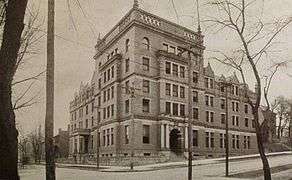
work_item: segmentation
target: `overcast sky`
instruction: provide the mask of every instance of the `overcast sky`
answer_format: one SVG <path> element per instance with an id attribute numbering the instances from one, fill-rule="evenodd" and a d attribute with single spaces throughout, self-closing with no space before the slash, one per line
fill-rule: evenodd
<path id="1" fill-rule="evenodd" d="M 66 129 L 69 122 L 69 103 L 72 99 L 74 94 L 79 88 L 81 82 L 85 83 L 90 81 L 94 68 L 94 63 L 93 58 L 95 52 L 94 47 L 98 34 L 105 35 L 131 8 L 134 0 L 79 0 L 83 10 L 82 12 L 76 0 L 70 0 L 71 16 L 68 7 L 67 1 L 63 0 L 56 0 L 56 21 L 55 26 L 56 36 L 55 51 L 55 133 L 58 128 Z M 169 0 L 140 0 L 140 7 L 145 10 L 164 18 L 179 24 L 195 30 L 197 29 L 197 20 L 189 16 L 195 16 L 195 0 L 174 0 L 175 6 L 179 16 L 179 20 L 177 20 L 173 7 Z M 23 131 L 27 132 L 44 123 L 45 113 L 45 79 L 43 78 L 35 86 L 33 92 L 41 92 L 40 103 L 28 109 L 23 109 L 17 113 L 17 121 Z M 207 51 L 205 52 L 206 62 L 210 56 L 208 51 L 217 49 L 228 50 L 232 45 L 235 36 L 222 32 L 218 33 L 214 33 L 209 28 L 207 32 L 203 24 L 202 30 L 205 37 L 205 44 Z M 286 75 L 289 73 L 292 75 L 292 65 L 288 63 L 288 68 L 281 70 L 274 79 L 270 94 L 271 98 L 281 95 L 292 98 L 292 78 Z M 264 15 L 267 19 L 273 19 L 281 17 L 292 16 L 292 0 L 260 0 L 260 2 L 265 2 Z M 21 74 L 36 72 L 45 69 L 46 59 L 46 39 L 44 36 L 39 43 L 39 54 L 33 57 Z M 277 40 L 282 45 L 277 47 L 283 51 L 274 58 L 291 60 L 292 53 L 291 49 L 292 45 L 292 27 L 288 27 Z M 47 9 L 47 0 L 30 0 L 30 8 L 32 4 L 40 9 L 40 17 L 46 19 Z M 233 70 L 210 60 L 211 65 L 217 74 L 226 73 L 231 74 Z M 202 0 L 201 11 L 202 19 L 210 13 L 210 9 L 203 5 L 204 1 Z M 253 88 L 254 84 L 252 77 L 248 77 L 250 87 Z M 268 67 L 267 63 L 263 61 L 262 65 Z M 45 22 L 42 29 L 46 29 Z"/>

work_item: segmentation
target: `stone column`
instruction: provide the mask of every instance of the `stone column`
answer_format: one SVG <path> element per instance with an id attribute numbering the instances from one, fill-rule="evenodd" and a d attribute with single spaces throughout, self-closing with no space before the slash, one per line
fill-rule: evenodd
<path id="1" fill-rule="evenodd" d="M 164 147 L 165 143 L 165 139 L 163 138 L 165 138 L 164 134 L 165 136 L 164 128 L 164 124 L 161 124 L 161 149 L 162 149 L 166 148 Z"/>
<path id="2" fill-rule="evenodd" d="M 166 127 L 166 133 L 165 131 L 166 135 L 166 148 L 169 149 L 169 124 L 167 124 Z"/>
<path id="3" fill-rule="evenodd" d="M 186 125 L 185 130 L 185 147 L 187 150 L 188 146 L 188 128 Z"/>

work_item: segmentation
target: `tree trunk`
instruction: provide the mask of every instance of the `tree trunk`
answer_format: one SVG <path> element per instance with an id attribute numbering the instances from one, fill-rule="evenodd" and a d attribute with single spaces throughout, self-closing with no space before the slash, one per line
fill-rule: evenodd
<path id="1" fill-rule="evenodd" d="M 282 115 L 280 115 L 279 120 L 278 133 L 278 139 L 282 138 L 281 137 L 281 129 L 282 123 L 281 125 L 282 121 Z"/>
<path id="2" fill-rule="evenodd" d="M 264 180 L 271 180 L 271 173 L 269 163 L 267 158 L 265 154 L 265 150 L 263 145 L 262 136 L 262 130 L 258 120 L 259 120 L 259 116 L 258 111 L 254 111 L 254 116 L 256 129 L 257 141 L 258 148 L 260 156 L 262 161 L 263 167 L 264 176 Z"/>
<path id="3" fill-rule="evenodd" d="M 17 141 L 18 133 L 15 124 L 15 116 L 11 99 L 12 97 L 12 92 L 11 85 L 15 71 L 15 66 L 20 45 L 21 35 L 24 28 L 24 24 L 23 22 L 26 8 L 27 4 L 27 0 L 9 0 L 6 9 L 5 23 L 3 31 L 2 43 L 0 53 L 0 156 L 0 179 L 9 180 L 19 180 L 18 172 L 17 168 L 18 156 L 18 139 Z"/>

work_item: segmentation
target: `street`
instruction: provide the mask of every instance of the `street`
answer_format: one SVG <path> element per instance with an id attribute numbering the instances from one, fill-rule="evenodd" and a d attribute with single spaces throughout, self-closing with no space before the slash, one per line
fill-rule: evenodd
<path id="1" fill-rule="evenodd" d="M 99 172 L 91 170 L 84 170 L 64 168 L 56 168 L 57 180 L 92 180 L 96 179 L 105 180 L 167 180 L 183 180 L 187 179 L 187 168 L 175 168 L 159 170 L 155 171 L 137 172 Z M 193 168 L 193 179 L 215 180 L 222 179 L 239 179 L 243 180 L 245 178 L 225 178 L 224 175 L 225 169 L 224 162 L 220 163 L 195 166 Z M 261 168 L 261 163 L 260 159 L 256 158 L 257 159 L 251 159 L 232 162 L 230 164 L 230 174 L 233 175 L 238 173 L 242 173 L 257 170 Z M 24 169 L 21 169 L 20 172 L 21 180 L 39 180 L 44 179 L 45 171 L 44 166 L 28 166 Z M 285 155 L 281 156 L 269 157 L 269 160 L 271 167 L 281 166 L 285 165 L 292 164 L 292 155 Z M 289 170 L 282 171 L 273 174 L 273 180 L 292 180 L 292 169 Z M 257 177 L 251 179 L 259 180 L 264 178 L 261 177 Z"/>

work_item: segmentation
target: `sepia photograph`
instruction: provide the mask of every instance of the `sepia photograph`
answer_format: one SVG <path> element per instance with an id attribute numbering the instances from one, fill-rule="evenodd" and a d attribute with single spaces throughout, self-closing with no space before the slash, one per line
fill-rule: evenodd
<path id="1" fill-rule="evenodd" d="M 0 0 L 0 163 L 0 180 L 292 180 L 292 0 L 286 0 L 24 0 Z"/>

